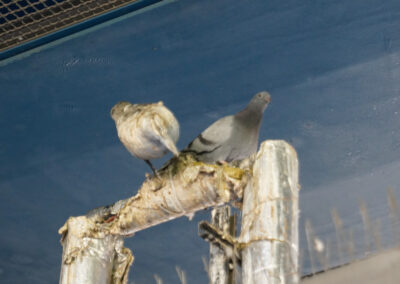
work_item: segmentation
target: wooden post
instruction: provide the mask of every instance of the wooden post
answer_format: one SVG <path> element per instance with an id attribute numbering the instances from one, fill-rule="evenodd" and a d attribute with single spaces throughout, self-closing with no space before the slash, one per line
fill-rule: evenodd
<path id="1" fill-rule="evenodd" d="M 240 252 L 238 250 L 238 245 L 237 242 L 234 246 L 234 250 L 233 254 L 230 258 L 230 264 L 228 278 L 228 284 L 235 284 L 236 282 L 237 273 L 238 269 L 238 266 L 241 266 Z M 235 240 L 237 239 L 237 214 L 235 213 L 229 217 L 229 235 L 233 237 L 231 238 Z"/>
<path id="2" fill-rule="evenodd" d="M 62 236 L 63 253 L 60 280 L 61 284 L 95 283 L 106 284 L 123 284 L 127 282 L 127 274 L 134 257 L 128 249 L 123 247 L 123 238 L 131 236 L 136 232 L 181 216 L 188 215 L 205 208 L 220 205 L 234 199 L 241 198 L 246 187 L 244 199 L 242 230 L 239 243 L 232 236 L 204 223 L 199 225 L 206 234 L 222 246 L 231 259 L 239 259 L 237 249 L 243 247 L 242 258 L 243 284 L 274 283 L 298 283 L 298 262 L 297 258 L 298 242 L 298 167 L 296 154 L 293 148 L 283 141 L 265 141 L 257 155 L 250 182 L 248 176 L 248 165 L 237 167 L 210 165 L 194 161 L 190 156 L 184 155 L 172 161 L 159 173 L 159 177 L 146 179 L 137 195 L 110 205 L 95 209 L 83 216 L 71 217 L 59 231 Z"/>
<path id="3" fill-rule="evenodd" d="M 254 164 L 252 178 L 245 189 L 244 196 L 242 224 L 242 230 L 239 240 L 242 246 L 242 284 L 298 283 L 298 219 L 299 215 L 298 202 L 299 187 L 298 182 L 298 163 L 296 151 L 284 141 L 267 141 L 262 143 Z"/>
<path id="4" fill-rule="evenodd" d="M 179 217 L 192 214 L 199 210 L 223 204 L 234 198 L 241 197 L 248 179 L 247 170 L 226 165 L 210 165 L 198 162 L 189 155 L 183 155 L 175 158 L 162 170 L 158 172 L 159 176 L 146 179 L 136 195 L 108 206 L 101 207 L 93 210 L 84 216 L 70 217 L 59 231 L 62 237 L 63 252 L 60 279 L 60 284 L 126 284 L 129 267 L 134 259 L 129 249 L 123 247 L 123 238 L 131 236 L 136 232 Z"/>
<path id="5" fill-rule="evenodd" d="M 123 237 L 114 235 L 106 235 L 102 238 L 93 238 L 86 234 L 87 230 L 91 230 L 86 227 L 91 225 L 85 217 L 77 217 L 69 219 L 68 229 L 68 233 L 62 240 L 64 250 L 60 278 L 60 284 L 84 283 L 87 284 L 127 284 L 129 268 L 133 260 L 133 256 L 129 249 L 123 247 Z"/>
<path id="6" fill-rule="evenodd" d="M 223 248 L 216 244 L 210 243 L 210 249 L 209 272 L 209 284 L 228 284 L 229 268 L 229 257 Z M 211 213 L 211 224 L 217 228 L 225 234 L 229 234 L 229 223 L 231 212 L 229 204 L 221 207 L 214 208 Z"/>

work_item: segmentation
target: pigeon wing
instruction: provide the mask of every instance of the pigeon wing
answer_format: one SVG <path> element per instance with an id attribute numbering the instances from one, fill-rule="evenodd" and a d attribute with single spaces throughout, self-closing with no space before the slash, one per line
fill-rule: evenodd
<path id="1" fill-rule="evenodd" d="M 198 155 L 208 154 L 218 149 L 227 143 L 232 135 L 233 128 L 233 124 L 234 116 L 227 116 L 218 120 L 211 125 L 199 135 L 189 144 L 185 150 L 187 152 L 192 152 Z"/>

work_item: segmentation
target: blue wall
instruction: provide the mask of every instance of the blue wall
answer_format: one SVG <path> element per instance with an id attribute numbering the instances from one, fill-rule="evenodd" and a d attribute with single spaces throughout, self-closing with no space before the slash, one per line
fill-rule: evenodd
<path id="1" fill-rule="evenodd" d="M 57 231 L 69 216 L 83 214 L 95 207 L 111 203 L 135 193 L 148 169 L 144 162 L 131 157 L 119 142 L 109 111 L 117 101 L 146 102 L 163 101 L 176 115 L 181 124 L 181 136 L 178 146 L 182 148 L 203 129 L 217 118 L 240 110 L 257 90 L 269 90 L 272 96 L 272 103 L 265 113 L 260 139 L 285 139 L 294 145 L 298 152 L 301 165 L 301 199 L 302 221 L 310 218 L 316 231 L 323 240 L 329 238 L 334 245 L 335 237 L 329 209 L 336 206 L 346 226 L 361 234 L 362 226 L 357 207 L 359 198 L 367 201 L 372 219 L 387 217 L 386 188 L 392 185 L 398 197 L 400 161 L 400 2 L 395 0 L 311 1 L 200 1 L 188 0 L 169 3 L 92 31 L 82 33 L 68 40 L 42 48 L 31 54 L 0 63 L 0 227 L 0 283 L 54 283 L 58 280 L 61 252 Z M 130 277 L 137 283 L 154 283 L 152 274 L 160 274 L 166 283 L 178 283 L 174 265 L 182 267 L 187 273 L 189 283 L 207 283 L 200 256 L 208 254 L 207 244 L 197 237 L 197 221 L 208 218 L 208 212 L 200 212 L 192 223 L 183 218 L 141 232 L 126 242 L 137 258 Z M 382 239 L 385 245 L 391 246 L 390 228 L 382 221 Z M 357 245 L 360 256 L 364 245 L 363 236 L 359 235 Z M 309 262 L 305 260 L 304 272 L 310 271 Z M 159 167 L 168 157 L 156 162 Z M 304 235 L 302 231 L 302 247 L 305 248 Z"/>

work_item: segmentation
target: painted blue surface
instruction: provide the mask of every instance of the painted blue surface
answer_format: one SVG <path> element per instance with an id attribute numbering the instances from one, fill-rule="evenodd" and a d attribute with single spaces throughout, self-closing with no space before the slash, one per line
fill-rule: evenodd
<path id="1" fill-rule="evenodd" d="M 310 218 L 319 237 L 335 246 L 334 228 L 330 218 L 330 208 L 337 207 L 346 229 L 353 228 L 356 238 L 357 257 L 361 257 L 364 244 L 361 221 L 357 208 L 359 199 L 366 199 L 372 219 L 381 218 L 382 242 L 387 246 L 392 245 L 387 219 L 386 188 L 391 185 L 399 198 L 400 142 L 400 32 L 400 2 L 394 0 L 314 1 L 198 1 L 186 0 L 163 6 L 35 52 L 0 67 L 0 212 L 1 216 L 0 253 L 0 283 L 54 283 L 58 280 L 61 252 L 57 230 L 70 215 L 81 215 L 91 209 L 132 195 L 143 180 L 148 169 L 145 163 L 130 156 L 118 140 L 113 122 L 109 115 L 110 108 L 121 99 L 136 102 L 151 102 L 162 100 L 175 114 L 181 124 L 181 137 L 178 144 L 181 149 L 203 129 L 217 118 L 241 109 L 255 92 L 266 89 L 272 94 L 272 102 L 265 114 L 260 139 L 285 139 L 294 145 L 298 152 L 301 166 L 301 222 Z M 140 232 L 125 243 L 133 250 L 136 260 L 130 277 L 137 283 L 154 283 L 152 274 L 160 274 L 166 283 L 178 283 L 175 264 L 187 271 L 188 283 L 207 283 L 200 256 L 208 254 L 207 244 L 197 237 L 197 220 L 208 218 L 208 212 L 200 212 L 192 223 L 183 218 Z M 309 262 L 304 260 L 304 273 L 310 270 Z M 304 236 L 301 232 L 301 247 L 305 248 Z M 330 264 L 339 264 L 337 257 Z"/>

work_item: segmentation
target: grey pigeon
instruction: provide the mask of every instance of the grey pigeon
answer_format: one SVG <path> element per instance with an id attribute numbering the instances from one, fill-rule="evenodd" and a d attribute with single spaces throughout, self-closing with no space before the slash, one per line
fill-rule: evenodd
<path id="1" fill-rule="evenodd" d="M 177 157 L 179 153 L 175 145 L 179 137 L 179 124 L 175 117 L 169 109 L 165 107 L 161 101 L 157 103 L 147 104 L 132 104 L 128 102 L 119 102 L 111 109 L 111 116 L 115 122 L 119 138 L 128 151 L 135 156 L 145 161 L 151 168 L 154 174 L 157 175 L 156 171 L 149 160 L 152 159 L 160 158 L 170 151 Z"/>
<path id="2" fill-rule="evenodd" d="M 182 152 L 193 152 L 198 160 L 206 163 L 227 162 L 244 159 L 257 151 L 259 132 L 263 114 L 271 99 L 270 94 L 265 91 L 258 93 L 252 98 L 247 107 L 234 115 L 227 116 L 220 119 L 213 123 L 191 142 Z"/>

